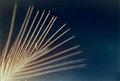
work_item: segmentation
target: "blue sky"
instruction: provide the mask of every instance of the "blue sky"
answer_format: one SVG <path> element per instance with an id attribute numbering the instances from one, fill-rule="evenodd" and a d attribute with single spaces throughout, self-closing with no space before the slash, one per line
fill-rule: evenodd
<path id="1" fill-rule="evenodd" d="M 25 0 L 26 1 L 20 0 L 22 1 L 14 0 L 4 0 L 6 1 L 1 1 L 1 7 L 2 11 L 0 17 L 1 15 L 1 21 L 2 31 L 8 31 L 8 27 L 9 25 L 4 23 L 9 23 L 10 19 L 9 13 L 10 14 L 11 14 L 14 3 L 15 2 L 17 2 L 19 7 L 18 14 L 19 20 L 23 20 L 19 18 L 24 15 L 26 10 L 29 5 L 34 5 L 36 10 L 38 9 L 42 11 L 43 10 L 51 10 L 53 15 L 54 15 L 58 16 L 60 21 L 69 23 L 68 24 L 68 26 L 72 28 L 72 32 L 77 35 L 76 36 L 76 42 L 81 45 L 81 50 L 83 51 L 82 56 L 87 57 L 87 59 L 85 63 L 87 64 L 87 67 L 82 69 L 78 69 L 61 72 L 49 74 L 50 75 L 41 76 L 40 79 L 44 81 L 92 81 L 116 81 L 117 75 L 118 75 L 120 71 L 118 68 L 118 54 L 119 38 L 118 33 L 119 35 L 118 23 L 119 25 L 118 18 L 119 18 L 118 11 L 118 7 L 117 0 L 102 0 L 98 1 L 94 0 L 48 0 L 45 1 L 41 0 L 33 0 L 29 1 Z M 4 37 L 7 35 L 3 34 L 1 35 Z M 17 22 L 16 26 L 21 23 Z"/>

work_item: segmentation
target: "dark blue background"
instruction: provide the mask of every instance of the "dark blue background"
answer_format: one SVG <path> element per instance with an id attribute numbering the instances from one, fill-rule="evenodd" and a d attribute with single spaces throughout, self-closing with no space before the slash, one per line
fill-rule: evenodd
<path id="1" fill-rule="evenodd" d="M 4 0 L 2 1 L 1 2 L 1 19 L 3 31 L 9 28 L 5 28 L 5 26 L 9 27 L 9 24 L 4 24 L 10 22 L 10 18 L 9 14 L 11 14 L 13 7 L 14 3 L 17 2 L 19 8 L 18 15 L 19 16 L 17 16 L 19 20 L 22 20 L 22 16 L 27 12 L 24 11 L 26 11 L 29 5 L 34 5 L 36 10 L 51 10 L 51 14 L 58 16 L 62 23 L 66 21 L 71 28 L 72 28 L 72 32 L 77 35 L 76 40 L 76 42 L 81 45 L 81 50 L 83 50 L 83 54 L 86 58 L 87 56 L 87 62 L 86 60 L 87 67 L 83 69 L 78 69 L 61 72 L 51 74 L 43 76 L 40 77 L 41 80 L 48 81 L 117 81 L 118 78 L 119 80 L 119 66 L 118 59 L 119 57 L 118 52 L 120 52 L 120 50 L 118 47 L 120 44 L 118 43 L 119 41 L 119 26 L 118 28 L 119 20 L 119 14 L 118 1 L 116 0 L 67 0 L 33 0 L 29 1 L 25 0 L 17 1 L 19 0 Z M 4 34 L 2 36 L 4 37 L 8 34 Z M 17 24 L 21 24 L 18 21 Z"/>

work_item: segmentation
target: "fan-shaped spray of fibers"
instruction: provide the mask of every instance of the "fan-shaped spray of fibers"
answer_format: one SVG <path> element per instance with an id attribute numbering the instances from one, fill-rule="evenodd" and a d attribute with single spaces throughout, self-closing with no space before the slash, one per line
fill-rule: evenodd
<path id="1" fill-rule="evenodd" d="M 65 59 L 81 53 L 81 51 L 76 50 L 79 49 L 79 45 L 74 46 L 60 51 L 59 52 L 55 52 L 51 54 L 50 54 L 53 50 L 57 49 L 61 46 L 73 39 L 76 36 L 72 36 L 53 46 L 54 47 L 49 47 L 54 44 L 61 38 L 61 37 L 67 33 L 70 29 L 65 30 L 63 31 L 63 30 L 66 25 L 65 23 L 63 26 L 62 26 L 48 38 L 47 37 L 50 31 L 53 26 L 54 22 L 56 21 L 57 17 L 52 17 L 50 21 L 48 22 L 47 26 L 44 27 L 45 24 L 48 19 L 50 13 L 49 11 L 45 17 L 45 11 L 43 11 L 40 17 L 37 16 L 39 15 L 39 11 L 38 10 L 30 26 L 29 28 L 28 25 L 28 24 L 32 15 L 33 10 L 33 6 L 31 6 L 29 7 L 26 15 L 20 30 L 16 39 L 12 45 L 11 47 L 10 44 L 10 43 L 14 25 L 16 12 L 17 6 L 15 5 L 13 13 L 12 18 L 10 29 L 10 30 L 6 44 L 3 49 L 2 54 L 0 57 L 0 81 L 14 81 L 27 78 L 31 78 L 31 77 L 43 75 L 54 72 L 61 71 L 74 68 L 80 68 L 85 66 L 85 64 L 81 64 L 84 59 L 70 60 L 62 62 L 57 62 L 60 61 L 61 61 Z M 38 17 L 39 18 L 39 19 L 36 24 L 35 23 L 35 22 Z M 62 29 L 63 32 L 61 34 L 57 34 L 60 33 Z M 34 23 L 35 24 L 35 28 L 34 25 Z M 41 26 L 40 24 L 41 22 Z M 46 39 L 47 38 L 47 41 Z M 46 56 L 47 55 L 49 56 Z"/>

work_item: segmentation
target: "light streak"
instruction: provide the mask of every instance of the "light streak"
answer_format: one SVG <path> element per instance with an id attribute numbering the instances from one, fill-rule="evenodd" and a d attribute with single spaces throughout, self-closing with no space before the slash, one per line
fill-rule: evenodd
<path id="1" fill-rule="evenodd" d="M 69 47 L 56 53 L 53 53 L 49 55 L 48 54 L 64 45 L 66 43 L 70 42 L 76 36 L 71 36 L 67 38 L 61 42 L 52 47 L 50 47 L 62 38 L 70 29 L 70 28 L 63 30 L 64 28 L 67 24 L 62 25 L 59 29 L 55 31 L 52 35 L 48 37 L 48 34 L 51 33 L 53 26 L 57 19 L 57 17 L 52 16 L 50 20 L 50 11 L 45 15 L 45 9 L 42 13 L 37 22 L 37 19 L 38 17 L 40 12 L 38 10 L 30 26 L 28 25 L 30 21 L 33 11 L 34 6 L 30 6 L 25 17 L 20 30 L 17 37 L 16 38 L 15 42 L 10 47 L 10 43 L 14 27 L 15 19 L 16 15 L 17 5 L 15 5 L 13 12 L 10 28 L 10 29 L 6 45 L 5 45 L 1 56 L 0 57 L 0 81 L 12 81 L 24 79 L 47 74 L 60 71 L 76 68 L 81 68 L 85 67 L 85 64 L 82 64 L 85 59 L 79 59 L 62 62 L 62 63 L 57 61 L 62 61 L 68 58 L 72 57 L 81 53 L 82 52 L 77 49 L 79 49 L 79 45 L 74 45 L 76 46 Z M 36 24 L 34 23 L 36 22 L 38 23 Z M 35 24 L 36 26 L 34 27 Z M 44 56 L 47 55 L 49 56 Z M 54 63 L 56 64 L 51 64 Z M 27 30 L 28 28 L 28 32 Z"/>

